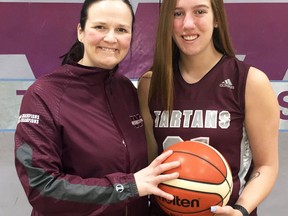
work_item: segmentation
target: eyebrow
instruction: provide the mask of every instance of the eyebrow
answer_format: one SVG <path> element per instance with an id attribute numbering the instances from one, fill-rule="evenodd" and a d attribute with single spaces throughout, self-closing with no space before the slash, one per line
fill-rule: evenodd
<path id="1" fill-rule="evenodd" d="M 204 4 L 198 4 L 200 5 L 196 5 L 191 8 L 194 9 L 195 9 L 204 7 L 208 9 L 209 8 L 210 8 L 208 5 Z M 181 7 L 175 7 L 175 10 L 180 9 L 184 9 Z"/>
<path id="2" fill-rule="evenodd" d="M 107 25 L 107 23 L 102 21 L 91 21 L 91 24 L 94 25 Z M 117 26 L 125 28 L 129 28 L 129 25 L 125 24 L 117 24 Z"/>

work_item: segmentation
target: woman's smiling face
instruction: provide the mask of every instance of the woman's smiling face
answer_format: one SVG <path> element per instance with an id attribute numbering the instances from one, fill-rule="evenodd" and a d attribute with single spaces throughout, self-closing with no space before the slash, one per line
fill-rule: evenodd
<path id="1" fill-rule="evenodd" d="M 124 2 L 117 0 L 107 0 L 101 1 L 92 4 L 88 10 L 88 15 L 85 27 L 83 30 L 78 24 L 78 39 L 84 46 L 84 52 L 83 59 L 80 60 L 79 63 L 86 66 L 98 67 L 106 69 L 112 69 L 125 58 L 129 50 L 132 38 L 132 21 L 133 17 L 129 8 Z"/>
<path id="2" fill-rule="evenodd" d="M 177 0 L 177 1 L 174 13 L 173 32 L 173 38 L 179 49 L 182 54 L 191 56 L 196 55 L 203 51 L 207 50 L 213 46 L 213 41 L 212 37 L 215 24 L 213 12 L 211 2 L 211 0 Z"/>

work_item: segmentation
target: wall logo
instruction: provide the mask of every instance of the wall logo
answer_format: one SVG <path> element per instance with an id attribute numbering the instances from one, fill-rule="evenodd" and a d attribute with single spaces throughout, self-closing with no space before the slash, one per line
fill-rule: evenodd
<path id="1" fill-rule="evenodd" d="M 279 127 L 280 131 L 288 131 L 288 80 L 286 81 L 272 81 L 271 84 L 277 96 L 278 94 L 278 100 L 280 108 L 280 125 Z"/>

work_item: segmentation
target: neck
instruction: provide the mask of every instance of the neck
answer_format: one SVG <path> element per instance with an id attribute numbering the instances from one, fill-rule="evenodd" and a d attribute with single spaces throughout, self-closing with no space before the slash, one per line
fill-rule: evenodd
<path id="1" fill-rule="evenodd" d="M 213 50 L 215 51 L 204 54 L 200 54 L 193 56 L 189 56 L 182 54 L 180 55 L 179 66 L 180 72 L 184 80 L 188 83 L 195 83 L 197 82 L 207 74 L 219 61 L 222 57 L 224 55 L 218 52 L 219 51 Z"/>

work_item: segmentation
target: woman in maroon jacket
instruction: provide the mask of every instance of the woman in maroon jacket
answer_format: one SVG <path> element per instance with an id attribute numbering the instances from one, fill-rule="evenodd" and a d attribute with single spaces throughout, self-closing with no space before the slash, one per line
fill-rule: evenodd
<path id="1" fill-rule="evenodd" d="M 132 7 L 127 0 L 91 0 L 84 2 L 81 14 L 81 19 L 77 29 L 78 41 L 64 57 L 63 65 L 52 73 L 38 79 L 27 91 L 23 98 L 19 119 L 15 135 L 15 148 L 16 166 L 19 178 L 33 208 L 32 215 L 75 216 L 92 215 L 118 216 L 127 215 L 136 216 L 148 215 L 148 202 L 147 195 L 153 194 L 172 200 L 173 196 L 160 190 L 157 186 L 160 182 L 179 177 L 177 172 L 169 175 L 160 175 L 164 171 L 178 166 L 179 162 L 161 164 L 172 152 L 167 153 L 158 157 L 147 167 L 147 151 L 142 118 L 139 114 L 139 110 L 136 90 L 130 80 L 117 73 L 117 66 L 126 55 L 129 49 L 132 37 L 134 18 Z"/>

